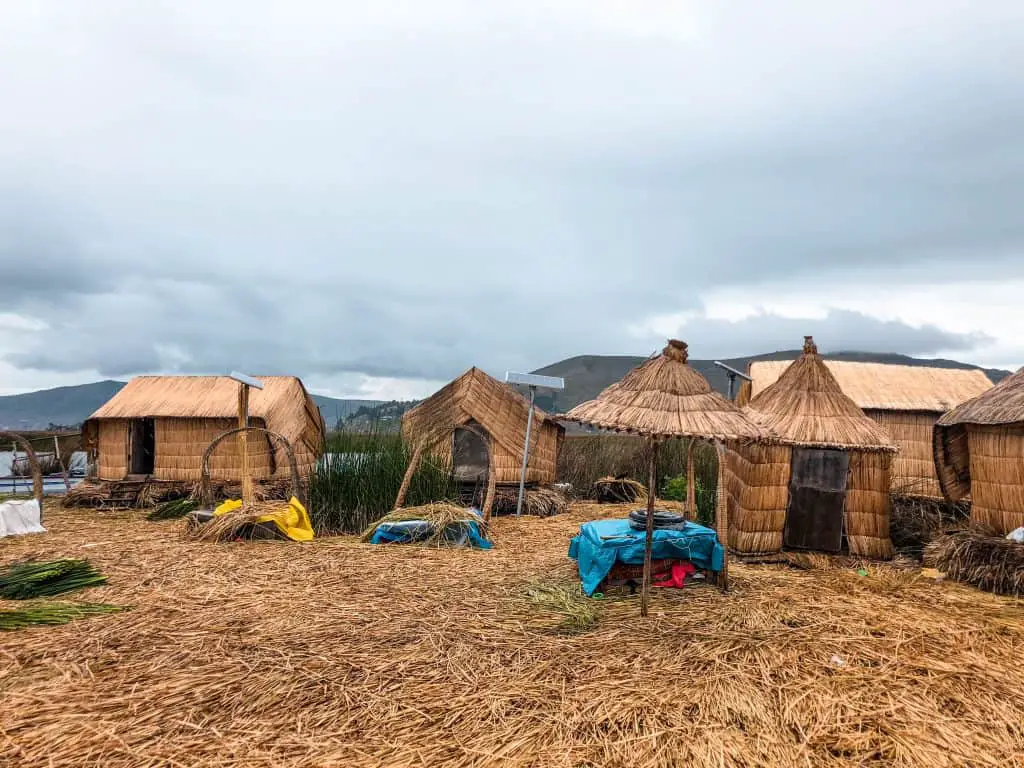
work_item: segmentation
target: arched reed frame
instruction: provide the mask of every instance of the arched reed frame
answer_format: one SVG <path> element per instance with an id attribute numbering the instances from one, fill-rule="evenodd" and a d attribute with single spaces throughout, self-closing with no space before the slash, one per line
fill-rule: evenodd
<path id="1" fill-rule="evenodd" d="M 4 440 L 9 440 L 15 443 L 26 453 L 32 472 L 33 494 L 39 505 L 40 511 L 40 521 L 42 520 L 43 500 L 43 478 L 40 464 L 37 456 L 30 442 L 24 437 L 17 433 L 4 431 L 0 431 L 0 443 Z"/>
<path id="2" fill-rule="evenodd" d="M 227 438 L 245 432 L 254 432 L 264 434 L 270 441 L 273 447 L 275 441 L 284 448 L 288 460 L 291 478 L 293 495 L 305 506 L 307 506 L 305 491 L 300 478 L 294 451 L 290 443 L 283 435 L 265 428 L 250 426 L 233 428 L 217 436 L 204 451 L 201 470 L 201 500 L 204 506 L 212 505 L 209 469 L 209 459 L 216 447 Z M 242 473 L 248 473 L 248 467 L 242 467 Z"/>

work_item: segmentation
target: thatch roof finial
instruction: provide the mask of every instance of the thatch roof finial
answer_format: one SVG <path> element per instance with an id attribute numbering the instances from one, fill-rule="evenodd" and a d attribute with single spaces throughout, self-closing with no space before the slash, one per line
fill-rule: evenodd
<path id="1" fill-rule="evenodd" d="M 670 339 L 663 352 L 665 356 L 676 361 L 686 363 L 688 359 L 688 345 L 684 342 L 674 339 Z"/>
<path id="2" fill-rule="evenodd" d="M 804 339 L 803 353 L 816 355 L 818 354 L 818 350 L 812 336 L 805 336 Z"/>

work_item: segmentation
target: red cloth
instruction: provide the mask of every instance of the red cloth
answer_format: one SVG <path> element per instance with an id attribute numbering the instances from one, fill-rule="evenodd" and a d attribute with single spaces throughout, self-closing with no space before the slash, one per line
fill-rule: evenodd
<path id="1" fill-rule="evenodd" d="M 672 565 L 669 579 L 664 581 L 654 583 L 653 586 L 658 587 L 684 588 L 685 584 L 686 578 L 696 572 L 696 567 L 689 561 L 682 562 L 677 562 Z"/>

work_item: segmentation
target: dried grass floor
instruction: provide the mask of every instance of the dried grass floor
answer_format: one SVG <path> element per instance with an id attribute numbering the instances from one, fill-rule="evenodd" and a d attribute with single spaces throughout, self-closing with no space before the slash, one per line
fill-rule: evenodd
<path id="1" fill-rule="evenodd" d="M 575 582 L 575 569 L 564 553 L 580 522 L 628 510 L 594 504 L 551 519 L 498 519 L 493 526 L 497 549 L 487 552 L 375 547 L 345 537 L 303 545 L 272 542 L 229 544 L 188 543 L 177 538 L 182 521 L 146 522 L 141 512 L 47 511 L 48 534 L 0 540 L 0 564 L 30 556 L 88 557 L 111 577 L 109 586 L 86 591 L 77 599 L 133 605 L 131 612 L 0 634 L 0 766 L 276 766 L 477 765 L 576 766 L 1006 765 L 1024 762 L 1024 603 L 882 567 L 861 578 L 854 570 L 800 571 L 778 566 L 735 566 L 728 596 L 710 587 L 655 591 L 650 620 L 639 620 L 637 598 L 606 599 L 591 630 L 568 634 L 558 613 L 534 605 L 523 595 L 526 582 Z"/>

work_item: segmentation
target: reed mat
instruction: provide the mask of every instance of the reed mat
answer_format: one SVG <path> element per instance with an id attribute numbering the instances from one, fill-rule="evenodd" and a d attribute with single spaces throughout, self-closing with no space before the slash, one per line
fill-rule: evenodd
<path id="1" fill-rule="evenodd" d="M 354 536 L 317 539 L 298 548 L 246 542 L 227 547 L 200 545 L 175 535 L 182 521 L 146 521 L 139 515 L 48 509 L 46 534 L 3 540 L 0 561 L 86 557 L 111 579 L 89 598 L 134 609 L 59 626 L 0 633 L 0 764 L 27 768 L 201 766 L 266 768 L 404 766 L 658 767 L 789 766 L 1010 766 L 1024 762 L 1024 604 L 954 582 L 869 563 L 864 576 L 844 567 L 824 570 L 730 562 L 731 589 L 725 595 L 712 587 L 652 590 L 650 617 L 640 620 L 638 596 L 600 600 L 586 631 L 565 632 L 563 625 L 578 608 L 575 595 L 545 593 L 540 584 L 569 589 L 576 581 L 575 564 L 566 557 L 569 539 L 587 519 L 625 516 L 634 505 L 577 504 L 555 518 L 504 517 L 491 520 L 492 550 L 371 546 Z"/>

